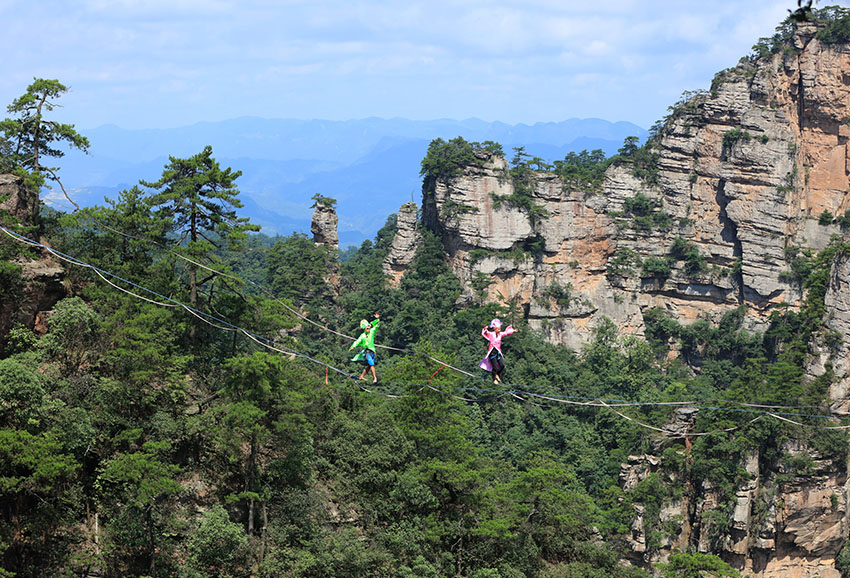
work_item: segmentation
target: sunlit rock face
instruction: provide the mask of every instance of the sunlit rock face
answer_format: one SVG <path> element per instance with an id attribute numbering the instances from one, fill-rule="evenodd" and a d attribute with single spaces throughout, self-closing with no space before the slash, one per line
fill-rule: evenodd
<path id="1" fill-rule="evenodd" d="M 311 225 L 311 231 L 314 241 L 318 245 L 327 246 L 337 251 L 339 245 L 338 228 L 338 216 L 333 205 L 320 202 L 317 202 L 314 208 Z"/>
<path id="2" fill-rule="evenodd" d="M 388 254 L 383 263 L 383 271 L 393 287 L 398 287 L 404 272 L 410 264 L 415 256 L 416 250 L 421 241 L 421 232 L 418 227 L 418 207 L 414 202 L 403 204 L 397 216 L 396 231 Z"/>
<path id="3" fill-rule="evenodd" d="M 22 178 L 11 174 L 0 174 L 0 215 L 6 214 L 14 220 L 23 225 L 27 226 L 35 224 L 38 211 L 38 196 L 28 191 L 23 185 Z M 7 224 L 12 224 L 4 217 L 3 222 Z"/>
<path id="4" fill-rule="evenodd" d="M 11 327 L 19 323 L 40 333 L 46 332 L 45 314 L 67 293 L 65 285 L 66 271 L 50 253 L 44 250 L 30 249 L 28 253 L 23 251 L 18 256 L 12 259 L 12 263 L 19 267 L 19 281 L 9 295 L 0 295 L 0 335 L 6 335 Z M 35 236 L 39 203 L 37 195 L 26 189 L 21 178 L 10 174 L 0 174 L 0 223 L 15 231 L 21 231 L 30 237 Z M 3 234 L 3 242 L 18 248 L 23 247 Z"/>
<path id="5" fill-rule="evenodd" d="M 566 184 L 552 173 L 536 172 L 531 199 L 549 215 L 533 223 L 526 211 L 496 199 L 515 193 L 507 162 L 502 156 L 479 153 L 479 163 L 465 167 L 460 176 L 436 181 L 423 195 L 423 223 L 442 237 L 452 268 L 468 288 L 467 298 L 519 303 L 533 327 L 544 331 L 550 340 L 578 348 L 587 343 L 602 318 L 612 319 L 622 334 L 643 334 L 643 311 L 658 306 L 685 324 L 703 317 L 715 321 L 732 308 L 747 305 L 746 327 L 764 330 L 769 315 L 778 305 L 798 307 L 803 295 L 790 270 L 789 247 L 822 249 L 841 228 L 820 218 L 825 210 L 837 217 L 850 208 L 847 143 L 850 133 L 850 51 L 845 45 L 824 45 L 815 36 L 815 28 L 803 24 L 794 38 L 795 48 L 721 73 L 711 91 L 695 94 L 677 104 L 660 134 L 655 179 L 637 178 L 629 161 L 610 166 L 600 191 L 590 191 Z M 671 271 L 663 279 L 649 274 L 639 266 L 623 265 L 624 256 L 668 258 L 677 237 L 695 246 L 704 263 L 698 272 L 683 259 L 671 259 Z M 645 226 L 630 207 L 638 195 L 655 203 L 653 211 L 665 215 L 665 224 Z M 401 264 L 392 271 L 396 278 L 404 271 Z"/>
<path id="6" fill-rule="evenodd" d="M 459 176 L 426 184 L 423 195 L 422 223 L 441 237 L 452 268 L 465 285 L 467 302 L 518 303 L 532 328 L 542 330 L 550 341 L 581 349 L 604 319 L 612 320 L 621 335 L 643 335 L 646 310 L 657 307 L 684 324 L 704 318 L 714 322 L 744 304 L 744 325 L 750 330 L 765 330 L 770 314 L 781 307 L 799 308 L 805 296 L 790 267 L 794 251 L 824 249 L 835 236 L 847 237 L 837 221 L 850 207 L 850 46 L 821 44 L 813 24 L 800 24 L 790 48 L 719 74 L 711 89 L 678 102 L 659 135 L 654 177 L 639 177 L 628 160 L 610 166 L 599 190 L 583 190 L 548 172 L 536 172 L 530 198 L 549 215 L 532 223 L 526 211 L 498 200 L 515 193 L 507 162 L 501 156 L 478 152 L 478 162 L 464 168 Z M 799 476 L 753 451 L 739 466 L 747 475 L 736 483 L 734 503 L 722 503 L 718 487 L 688 487 L 661 508 L 660 521 L 677 530 L 661 538 L 661 546 L 649 547 L 647 509 L 636 502 L 630 541 L 633 563 L 647 565 L 665 561 L 674 548 L 716 553 L 751 577 L 839 578 L 834 561 L 849 535 L 847 464 L 835 464 L 807 446 L 788 444 L 784 452 L 811 458 L 811 471 Z M 850 255 L 836 255 L 825 300 L 824 330 L 811 346 L 810 377 L 835 372 L 829 395 L 834 410 L 850 412 Z M 660 447 L 656 455 L 631 456 L 622 467 L 620 482 L 626 490 L 663 466 Z M 673 254 L 674 242 L 696 250 L 699 267 Z M 669 271 L 659 276 L 646 267 L 653 257 L 669 263 Z M 680 416 L 679 436 L 693 426 Z M 651 209 L 642 215 L 636 206 L 638 200 Z M 404 272 L 402 265 L 392 271 L 396 278 Z"/>

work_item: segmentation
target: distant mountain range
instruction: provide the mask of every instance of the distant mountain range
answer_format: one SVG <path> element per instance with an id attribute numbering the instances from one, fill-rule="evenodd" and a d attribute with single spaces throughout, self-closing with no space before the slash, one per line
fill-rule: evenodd
<path id="1" fill-rule="evenodd" d="M 429 121 L 372 118 L 344 121 L 243 118 L 199 124 L 170 129 L 129 130 L 110 125 L 81 131 L 91 142 L 90 155 L 71 152 L 59 162 L 63 182 L 76 202 L 82 205 L 103 204 L 104 197 L 115 198 L 119 191 L 145 180 L 157 180 L 170 156 L 189 157 L 210 144 L 220 165 L 244 172 L 237 182 L 245 205 L 242 214 L 261 226 L 266 234 L 309 232 L 312 197 L 316 192 L 338 200 L 341 245 L 356 244 L 375 235 L 390 213 L 394 213 L 406 201 L 421 202 L 420 164 L 432 139 L 462 137 L 471 141 L 499 141 L 509 157 L 513 147 L 524 146 L 528 153 L 552 162 L 572 151 L 601 149 L 609 155 L 615 153 L 627 136 L 646 137 L 646 131 L 635 124 L 594 119 L 571 119 L 559 122 L 514 125 L 470 119 L 461 121 L 444 119 Z M 52 193 L 48 196 L 61 206 L 62 198 Z"/>

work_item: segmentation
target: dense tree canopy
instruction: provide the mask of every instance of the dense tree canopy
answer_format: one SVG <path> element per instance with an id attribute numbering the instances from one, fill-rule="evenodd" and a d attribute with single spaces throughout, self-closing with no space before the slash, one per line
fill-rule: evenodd
<path id="1" fill-rule="evenodd" d="M 798 312 L 778 311 L 763 336 L 743 328 L 744 309 L 733 310 L 716 324 L 704 319 L 684 326 L 661 309 L 645 310 L 646 338 L 622 337 L 613 322 L 602 322 L 587 346 L 578 352 L 548 342 L 528 327 L 522 309 L 470 299 L 447 263 L 442 240 L 428 230 L 398 288 L 390 287 L 381 269 L 397 224 L 391 217 L 375 238 L 339 256 L 300 234 L 283 237 L 247 236 L 254 227 L 238 216 L 237 173 L 221 169 L 208 148 L 188 159 L 171 158 L 160 180 L 125 190 L 104 205 L 44 219 L 47 242 L 102 271 L 70 266 L 67 282 L 73 294 L 52 308 L 42 335 L 19 325 L 7 334 L 0 369 L 0 576 L 301 577 L 648 577 L 647 559 L 680 535 L 681 528 L 661 514 L 664 505 L 710 485 L 719 503 L 702 530 L 713 545 L 725 539 L 745 457 L 757 448 L 767 477 L 805 472 L 810 462 L 787 451 L 790 438 L 813 449 L 825 462 L 846 463 L 847 435 L 723 411 L 732 401 L 813 406 L 823 403 L 832 374 L 812 379 L 803 371 L 810 342 L 829 338 L 821 330 L 831 266 L 850 252 L 839 239 L 821 252 L 800 252 L 795 270 L 807 298 Z M 508 176 L 523 186 L 533 171 L 553 171 L 593 192 L 607 161 L 597 151 L 574 154 L 552 165 L 519 151 Z M 358 388 L 347 336 L 376 311 L 380 311 L 378 384 Z M 434 141 L 422 169 L 426 179 L 451 176 L 458 162 L 474 162 L 500 151 L 496 144 Z M 519 329 L 503 341 L 508 385 L 494 386 L 475 370 L 486 349 L 479 331 L 495 315 Z M 706 434 L 693 442 L 657 434 L 639 423 L 664 425 L 673 418 L 670 406 L 652 404 L 688 398 L 703 402 L 695 426 Z M 665 576 L 735 576 L 735 570 L 714 555 L 675 551 L 660 571 Z M 661 455 L 660 465 L 626 490 L 620 482 L 621 465 L 629 455 Z M 626 547 L 636 512 L 641 512 L 647 557 Z M 612 408 L 557 403 L 577 399 L 629 399 L 641 405 Z M 701 267 L 684 238 L 654 268 L 676 259 Z M 632 216 L 653 218 L 656 208 L 649 198 L 634 197 L 626 208 Z M 642 153 L 636 142 L 626 142 L 619 162 L 637 162 Z"/>

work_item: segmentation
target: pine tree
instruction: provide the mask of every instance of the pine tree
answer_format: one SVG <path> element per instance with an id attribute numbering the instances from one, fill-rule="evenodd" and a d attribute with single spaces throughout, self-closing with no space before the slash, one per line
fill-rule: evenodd
<path id="1" fill-rule="evenodd" d="M 15 99 L 7 108 L 7 112 L 14 116 L 0 121 L 0 171 L 9 171 L 27 177 L 26 184 L 31 191 L 37 192 L 46 180 L 52 180 L 61 185 L 55 169 L 43 164 L 45 157 L 59 158 L 65 155 L 60 145 L 88 152 L 89 140 L 77 132 L 72 124 L 66 124 L 46 119 L 45 114 L 53 111 L 56 106 L 55 100 L 69 90 L 57 80 L 36 79 L 29 85 L 25 94 Z"/>
<path id="2" fill-rule="evenodd" d="M 223 245 L 233 248 L 245 241 L 247 231 L 259 231 L 259 226 L 250 224 L 248 218 L 238 217 L 236 209 L 243 207 L 238 198 L 239 191 L 234 181 L 243 173 L 229 169 L 221 169 L 218 162 L 212 157 L 212 148 L 207 146 L 198 154 L 186 159 L 170 157 L 160 179 L 155 182 L 140 181 L 142 185 L 158 190 L 149 200 L 155 216 L 170 219 L 170 232 L 177 235 L 177 245 L 184 247 L 189 257 L 195 260 L 214 260 L 213 251 Z M 198 281 L 198 265 L 189 264 L 190 303 L 193 307 L 197 305 L 199 288 L 214 278 L 220 273 L 206 269 L 208 276 Z M 222 273 L 222 265 L 219 261 L 211 267 Z"/>

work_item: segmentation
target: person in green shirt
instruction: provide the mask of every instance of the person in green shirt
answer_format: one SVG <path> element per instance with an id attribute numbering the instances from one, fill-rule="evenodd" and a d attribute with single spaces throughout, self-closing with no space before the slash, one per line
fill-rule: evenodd
<path id="1" fill-rule="evenodd" d="M 380 314 L 377 311 L 374 315 L 374 320 L 370 323 L 365 319 L 361 320 L 360 326 L 363 331 L 362 335 L 350 346 L 349 351 L 359 346 L 363 348 L 351 361 L 362 362 L 366 365 L 359 379 L 364 381 L 367 371 L 371 370 L 373 378 L 373 384 L 378 382 L 375 369 L 376 361 L 376 354 L 374 342 L 379 323 Z"/>

